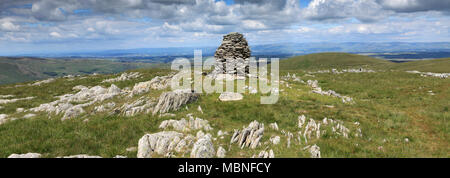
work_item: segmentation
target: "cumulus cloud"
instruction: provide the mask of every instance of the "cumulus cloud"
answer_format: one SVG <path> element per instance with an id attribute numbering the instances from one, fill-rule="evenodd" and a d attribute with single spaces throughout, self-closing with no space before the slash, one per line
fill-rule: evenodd
<path id="1" fill-rule="evenodd" d="M 428 11 L 444 11 L 449 12 L 450 10 L 450 1 L 444 0 L 377 0 L 377 2 L 381 4 L 384 8 L 396 11 L 397 12 L 409 12 Z"/>
<path id="2" fill-rule="evenodd" d="M 12 23 L 13 22 L 7 21 L 1 22 L 1 19 L 0 21 L 0 29 L 3 31 L 15 31 L 19 30 L 20 27 L 19 26 Z"/>
<path id="3" fill-rule="evenodd" d="M 383 10 L 381 6 L 373 0 L 313 0 L 302 13 L 303 16 L 308 19 L 321 21 L 326 20 L 332 20 L 350 18 L 355 18 L 363 22 L 371 22 L 379 20 L 390 14 L 388 12 Z"/>
<path id="4" fill-rule="evenodd" d="M 449 38 L 448 16 L 449 12 L 449 2 L 442 0 L 313 0 L 305 7 L 300 7 L 298 0 L 234 0 L 234 4 L 227 4 L 223 1 L 209 0 L 60 0 L 1 0 L 0 7 L 0 39 L 5 43 L 10 41 L 21 43 L 33 42 L 34 44 L 72 42 L 80 43 L 82 47 L 98 47 L 115 45 L 119 48 L 123 46 L 130 48 L 150 45 L 181 46 L 197 44 L 204 45 L 219 42 L 223 34 L 234 31 L 241 32 L 248 36 L 249 42 L 261 43 L 289 41 L 319 41 L 323 39 L 365 40 L 364 36 L 383 35 L 386 41 L 395 36 L 403 36 L 414 39 L 426 35 L 433 37 L 433 33 Z M 424 22 L 419 16 L 432 17 Z M 411 21 L 420 21 L 423 25 L 417 25 Z M 408 30 L 401 25 L 410 26 Z M 432 24 L 438 22 L 442 23 L 439 25 Z"/>

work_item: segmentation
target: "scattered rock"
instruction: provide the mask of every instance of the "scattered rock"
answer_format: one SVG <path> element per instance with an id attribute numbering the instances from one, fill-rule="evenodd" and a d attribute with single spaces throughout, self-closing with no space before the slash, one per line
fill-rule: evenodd
<path id="1" fill-rule="evenodd" d="M 159 127 L 161 129 L 166 129 L 170 127 L 174 128 L 176 131 L 180 131 L 184 132 L 194 130 L 200 130 L 202 129 L 206 131 L 212 130 L 212 128 L 207 120 L 204 120 L 200 118 L 196 118 L 194 119 L 191 115 L 189 119 L 190 120 L 187 120 L 183 118 L 179 120 L 166 120 L 161 123 Z"/>
<path id="2" fill-rule="evenodd" d="M 279 129 L 277 123 L 275 122 L 276 123 L 272 123 L 268 126 L 272 129 L 278 131 Z"/>
<path id="3" fill-rule="evenodd" d="M 26 100 L 30 100 L 34 98 L 35 97 L 26 97 L 24 98 L 8 99 L 0 99 L 0 104 L 4 104 L 13 103 L 19 101 Z"/>
<path id="4" fill-rule="evenodd" d="M 280 142 L 280 137 L 279 136 L 275 136 L 270 138 L 270 142 L 275 145 L 279 144 Z"/>
<path id="5" fill-rule="evenodd" d="M 215 155 L 219 158 L 225 158 L 226 154 L 226 150 L 222 147 L 219 147 L 217 151 L 217 155 Z"/>
<path id="6" fill-rule="evenodd" d="M 132 152 L 137 151 L 137 147 L 128 147 L 130 148 L 126 148 L 127 153 L 128 152 Z"/>
<path id="7" fill-rule="evenodd" d="M 177 110 L 182 106 L 189 103 L 196 101 L 199 97 L 199 94 L 194 92 L 190 90 L 174 90 L 176 91 L 162 93 L 159 99 L 158 103 L 153 111 L 153 115 L 154 115 L 159 112 L 160 113 L 166 113 L 172 110 Z"/>
<path id="8" fill-rule="evenodd" d="M 156 153 L 160 155 L 165 155 L 169 152 L 175 149 L 182 142 L 180 142 L 183 135 L 184 134 L 173 131 L 162 131 L 164 132 L 160 132 L 152 134 L 147 134 L 142 137 L 139 141 L 138 144 L 138 148 L 137 157 L 140 158 L 150 158 L 152 157 L 154 153 Z M 186 146 L 186 140 L 182 147 L 184 148 L 185 144 Z M 182 149 L 181 147 L 180 150 Z"/>
<path id="9" fill-rule="evenodd" d="M 222 101 L 236 101 L 241 100 L 243 99 L 243 95 L 239 93 L 227 92 L 222 93 L 219 97 L 219 100 Z"/>
<path id="10" fill-rule="evenodd" d="M 41 158 L 41 154 L 37 153 L 28 153 L 24 154 L 12 154 L 9 156 L 7 157 L 10 158 Z"/>
<path id="11" fill-rule="evenodd" d="M 262 151 L 257 155 L 253 155 L 252 158 L 275 158 L 275 156 L 273 151 L 272 149 L 268 151 L 262 150 L 264 151 Z"/>
<path id="12" fill-rule="evenodd" d="M 20 113 L 24 111 L 26 109 L 22 108 L 17 108 L 16 111 L 18 113 Z"/>
<path id="13" fill-rule="evenodd" d="M 36 114 L 30 113 L 28 114 L 27 114 L 24 116 L 22 117 L 26 119 L 31 118 L 36 116 Z"/>
<path id="14" fill-rule="evenodd" d="M 103 158 L 99 156 L 93 156 L 85 154 L 80 154 L 78 155 L 74 155 L 68 156 L 58 157 L 61 158 Z"/>
<path id="15" fill-rule="evenodd" d="M 321 148 L 316 145 L 312 145 L 314 146 L 311 146 L 309 150 L 311 155 L 311 158 L 321 158 L 320 149 Z"/>
<path id="16" fill-rule="evenodd" d="M 0 114 L 0 125 L 4 123 L 8 120 L 8 115 L 6 114 Z"/>
<path id="17" fill-rule="evenodd" d="M 95 113 L 103 112 L 112 110 L 116 105 L 114 102 L 111 102 L 98 106 L 95 107 L 94 110 Z"/>
<path id="18" fill-rule="evenodd" d="M 201 106 L 199 105 L 197 109 L 199 112 L 203 114 L 203 112 Z"/>
<path id="19" fill-rule="evenodd" d="M 112 84 L 109 88 L 104 88 L 100 86 L 97 86 L 89 88 L 83 88 L 78 92 L 74 94 L 69 94 L 58 96 L 58 100 L 48 103 L 42 104 L 38 107 L 29 109 L 33 112 L 47 112 L 50 114 L 52 113 L 57 115 L 60 114 L 64 114 L 61 120 L 64 120 L 76 117 L 85 112 L 82 107 L 90 106 L 96 102 L 101 102 L 105 100 L 110 99 L 122 93 L 120 89 L 116 86 Z M 83 103 L 81 104 L 74 105 L 70 103 Z"/>
<path id="20" fill-rule="evenodd" d="M 139 113 L 145 113 L 147 114 L 152 112 L 154 107 L 156 103 L 153 98 L 144 97 L 144 96 L 137 100 L 130 103 L 125 103 L 120 109 L 121 113 L 125 116 L 129 117 L 134 116 Z"/>
<path id="21" fill-rule="evenodd" d="M 205 135 L 196 142 L 195 143 L 192 149 L 190 156 L 192 158 L 210 158 L 214 157 L 215 153 L 216 153 L 214 149 L 213 144 L 211 140 L 211 137 L 207 135 Z"/>
<path id="22" fill-rule="evenodd" d="M 253 149 L 257 147 L 259 144 L 264 132 L 264 124 L 260 123 L 255 120 L 256 121 L 251 122 L 247 128 L 245 128 L 241 131 L 236 129 L 231 139 L 230 144 L 237 143 L 241 149 L 245 147 L 249 147 Z"/>
<path id="23" fill-rule="evenodd" d="M 343 103 L 353 103 L 353 99 L 352 98 L 347 96 L 343 96 L 336 92 L 332 90 L 324 91 L 319 87 L 318 82 L 317 80 L 308 80 L 307 83 L 313 89 L 312 92 L 315 93 L 322 95 L 333 96 L 339 98 L 341 98 Z"/>
<path id="24" fill-rule="evenodd" d="M 125 81 L 137 78 L 138 78 L 142 75 L 138 72 L 132 72 L 128 73 L 123 73 L 118 77 L 104 80 L 104 81 L 101 82 L 103 83 L 108 83 L 121 81 Z"/>
<path id="25" fill-rule="evenodd" d="M 56 80 L 54 78 L 50 78 L 45 80 L 39 81 L 28 85 L 31 86 L 39 86 L 43 84 L 51 83 L 52 82 Z"/>
<path id="26" fill-rule="evenodd" d="M 14 95 L 0 95 L 0 99 L 9 98 L 16 96 Z"/>
<path id="27" fill-rule="evenodd" d="M 127 156 L 117 155 L 114 157 L 112 158 L 127 158 Z"/>
<path id="28" fill-rule="evenodd" d="M 173 76 L 173 74 L 170 74 L 166 76 L 157 76 L 151 80 L 150 81 L 137 83 L 130 92 L 130 96 L 138 95 L 144 93 L 148 92 L 151 89 L 157 90 L 161 90 L 166 88 L 168 87 Z"/>
<path id="29" fill-rule="evenodd" d="M 411 71 L 407 71 L 408 73 L 419 74 L 423 77 L 428 77 L 426 76 L 441 78 L 443 79 L 448 78 L 450 77 L 450 73 L 437 73 L 427 72 Z"/>

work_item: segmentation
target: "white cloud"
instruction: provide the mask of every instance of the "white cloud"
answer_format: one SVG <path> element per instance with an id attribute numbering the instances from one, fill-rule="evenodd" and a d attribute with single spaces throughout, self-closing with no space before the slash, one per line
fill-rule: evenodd
<path id="1" fill-rule="evenodd" d="M 63 36 L 59 33 L 57 32 L 52 32 L 49 34 L 51 37 L 60 38 Z"/>
<path id="2" fill-rule="evenodd" d="M 259 30 L 267 28 L 266 25 L 259 21 L 253 20 L 243 20 L 242 23 L 243 28 L 249 30 Z"/>
<path id="3" fill-rule="evenodd" d="M 4 31 L 15 31 L 19 30 L 20 27 L 18 25 L 14 25 L 12 22 L 8 21 L 1 22 L 0 20 L 0 29 Z"/>

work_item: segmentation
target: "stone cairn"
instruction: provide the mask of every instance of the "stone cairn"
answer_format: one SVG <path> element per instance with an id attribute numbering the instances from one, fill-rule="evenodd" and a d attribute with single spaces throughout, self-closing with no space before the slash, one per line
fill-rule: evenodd
<path id="1" fill-rule="evenodd" d="M 224 36 L 222 43 L 218 48 L 215 53 L 214 58 L 215 56 L 216 62 L 215 67 L 212 73 L 213 75 L 224 74 L 233 74 L 231 75 L 237 74 L 241 76 L 245 75 L 245 74 L 249 73 L 249 57 L 251 56 L 251 52 L 247 41 L 242 34 L 236 32 L 232 32 Z"/>

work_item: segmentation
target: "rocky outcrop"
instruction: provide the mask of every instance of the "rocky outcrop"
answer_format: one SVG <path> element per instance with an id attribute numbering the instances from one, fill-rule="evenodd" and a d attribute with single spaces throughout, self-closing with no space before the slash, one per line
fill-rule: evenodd
<path id="1" fill-rule="evenodd" d="M 55 78 L 50 78 L 45 80 L 39 81 L 28 85 L 31 86 L 39 86 L 43 84 L 51 83 L 51 82 L 55 81 Z"/>
<path id="2" fill-rule="evenodd" d="M 253 155 L 252 158 L 275 158 L 275 156 L 273 151 L 272 149 L 268 151 L 262 150 L 264 151 L 262 151 L 257 155 Z"/>
<path id="3" fill-rule="evenodd" d="M 215 56 L 216 62 L 215 67 L 212 73 L 213 75 L 222 74 L 234 74 L 243 75 L 249 72 L 249 57 L 251 56 L 251 52 L 247 41 L 242 34 L 235 32 L 223 36 L 222 44 L 218 48 L 215 53 L 214 58 Z"/>
<path id="4" fill-rule="evenodd" d="M 326 70 L 322 70 L 314 72 L 308 72 L 309 74 L 322 73 L 330 73 L 334 74 L 351 73 L 371 73 L 375 72 L 374 70 L 361 68 L 356 68 L 354 69 L 344 69 L 339 71 L 338 69 Z"/>
<path id="5" fill-rule="evenodd" d="M 141 74 L 138 72 L 131 72 L 129 73 L 122 73 L 119 77 L 103 80 L 102 83 L 109 83 L 114 82 L 125 81 L 141 77 Z"/>
<path id="6" fill-rule="evenodd" d="M 245 147 L 249 147 L 253 149 L 257 147 L 259 144 L 264 132 L 264 124 L 256 121 L 254 121 L 250 123 L 248 127 L 243 129 L 242 131 L 237 129 L 234 133 L 231 139 L 230 144 L 237 143 L 241 149 Z"/>
<path id="7" fill-rule="evenodd" d="M 166 76 L 157 76 L 152 79 L 152 80 L 135 84 L 133 88 L 130 92 L 130 96 L 138 95 L 144 93 L 149 92 L 150 89 L 156 90 L 160 90 L 165 89 L 170 85 L 170 82 L 173 76 L 173 74 L 170 74 Z"/>
<path id="8" fill-rule="evenodd" d="M 8 115 L 6 114 L 0 114 L 0 125 L 4 123 L 8 120 Z"/>
<path id="9" fill-rule="evenodd" d="M 274 136 L 270 138 L 270 142 L 275 145 L 279 144 L 280 142 L 280 137 L 278 136 Z"/>
<path id="10" fill-rule="evenodd" d="M 161 155 L 165 155 L 172 151 L 180 152 L 185 150 L 184 149 L 192 144 L 194 137 L 192 136 L 187 136 L 183 139 L 183 134 L 173 131 L 164 131 L 152 134 L 146 134 L 139 140 L 138 144 L 138 148 L 137 157 L 140 158 L 152 158 L 154 153 Z"/>
<path id="11" fill-rule="evenodd" d="M 42 155 L 38 153 L 28 153 L 24 154 L 12 154 L 9 156 L 7 157 L 10 158 L 41 158 Z"/>
<path id="12" fill-rule="evenodd" d="M 219 100 L 222 101 L 236 101 L 241 100 L 243 99 L 243 95 L 239 93 L 227 92 L 223 92 L 225 93 L 221 93 L 220 97 L 219 95 Z"/>
<path id="13" fill-rule="evenodd" d="M 42 104 L 38 107 L 29 109 L 33 112 L 46 112 L 58 115 L 59 114 L 63 114 L 62 120 L 73 118 L 78 116 L 85 112 L 83 107 L 89 106 L 97 102 L 100 102 L 109 99 L 113 98 L 113 97 L 121 94 L 121 89 L 114 85 L 112 85 L 108 88 L 104 88 L 100 86 L 97 86 L 89 88 L 83 88 L 78 92 L 74 94 L 69 94 L 58 96 L 58 100 L 48 103 Z M 81 104 L 73 105 L 72 103 L 83 103 Z"/>
<path id="14" fill-rule="evenodd" d="M 278 131 L 279 129 L 278 125 L 275 121 L 274 123 L 269 124 L 269 127 L 274 130 Z"/>
<path id="15" fill-rule="evenodd" d="M 428 77 L 426 76 L 441 78 L 443 79 L 448 78 L 450 77 L 450 73 L 436 73 L 428 72 L 412 71 L 407 71 L 408 73 L 419 74 L 423 77 Z"/>
<path id="16" fill-rule="evenodd" d="M 130 117 L 140 113 L 145 113 L 147 114 L 152 112 L 154 107 L 156 103 L 155 103 L 154 99 L 146 97 L 142 97 L 137 100 L 130 103 L 125 103 L 120 109 L 121 113 L 125 116 Z"/>
<path id="17" fill-rule="evenodd" d="M 345 138 L 349 138 L 351 131 L 345 126 L 343 121 L 339 120 L 335 120 L 327 118 L 325 118 L 321 121 L 317 121 L 313 119 L 306 120 L 306 116 L 302 115 L 298 117 L 298 127 L 300 128 L 298 140 L 301 141 L 300 137 L 303 137 L 305 143 L 308 143 L 308 139 L 314 138 L 318 139 L 323 135 L 324 135 L 329 131 L 327 130 L 331 130 L 331 135 L 340 136 Z M 356 128 L 354 132 L 354 136 L 357 137 L 362 137 L 361 128 L 359 128 L 359 123 L 355 123 Z"/>
<path id="18" fill-rule="evenodd" d="M 309 86 L 313 89 L 312 92 L 315 93 L 322 95 L 324 95 L 336 97 L 342 99 L 342 102 L 345 103 L 352 103 L 354 102 L 352 98 L 347 96 L 340 95 L 340 94 L 332 90 L 325 91 L 324 92 L 320 86 L 319 88 L 318 81 L 316 80 L 308 80 L 307 82 Z"/>
<path id="19" fill-rule="evenodd" d="M 199 97 L 199 94 L 194 92 L 189 89 L 185 90 L 177 90 L 169 92 L 166 92 L 160 95 L 158 102 L 153 111 L 153 115 L 154 115 L 159 112 L 160 113 L 166 113 L 172 110 L 177 110 L 182 106 L 189 103 L 196 101 Z"/>
<path id="20" fill-rule="evenodd" d="M 0 99 L 0 104 L 6 104 L 13 103 L 19 101 L 26 100 L 30 100 L 34 98 L 35 97 L 26 97 L 24 98 L 7 99 Z"/>
<path id="21" fill-rule="evenodd" d="M 212 130 L 212 128 L 207 120 L 204 120 L 200 118 L 195 118 L 191 116 L 193 115 L 188 115 L 189 119 L 190 120 L 187 120 L 183 118 L 179 120 L 166 120 L 161 123 L 159 127 L 161 129 L 166 129 L 172 127 L 174 130 L 183 132 L 187 132 L 193 130 L 199 130 L 204 129 L 202 130 L 208 131 Z"/>
<path id="22" fill-rule="evenodd" d="M 217 156 L 219 158 L 225 158 L 226 154 L 226 150 L 222 147 L 219 147 L 217 151 L 216 157 Z"/>
<path id="23" fill-rule="evenodd" d="M 308 149 L 310 153 L 311 156 L 309 157 L 314 158 L 321 158 L 320 147 L 319 147 L 316 145 L 310 146 L 310 145 L 304 148 L 304 150 L 307 150 Z"/>
<path id="24" fill-rule="evenodd" d="M 98 106 L 95 107 L 94 110 L 95 113 L 104 112 L 112 110 L 116 105 L 114 102 L 111 102 Z"/>
<path id="25" fill-rule="evenodd" d="M 103 158 L 100 156 L 93 156 L 85 154 L 80 154 L 78 155 L 74 155 L 68 156 L 58 157 L 61 158 Z"/>
<path id="26" fill-rule="evenodd" d="M 190 156 L 192 158 L 210 158 L 214 157 L 215 153 L 216 153 L 214 149 L 213 143 L 212 143 L 210 135 L 204 135 L 204 136 L 196 141 L 192 149 Z"/>

